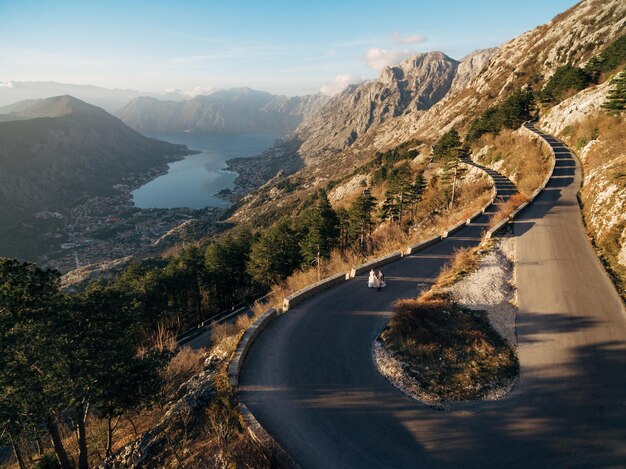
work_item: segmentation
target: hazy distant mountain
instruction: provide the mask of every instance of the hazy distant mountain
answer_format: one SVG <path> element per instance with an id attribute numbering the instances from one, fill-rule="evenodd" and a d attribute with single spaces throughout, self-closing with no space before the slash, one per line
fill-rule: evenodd
<path id="1" fill-rule="evenodd" d="M 198 96 L 185 101 L 164 101 L 149 97 L 141 97 L 134 99 L 121 109 L 116 115 L 131 127 L 139 131 L 190 131 L 224 133 L 269 132 L 288 133 L 319 110 L 329 98 L 320 94 L 289 98 L 247 88 L 235 88 L 227 90 L 219 90 L 207 96 Z"/>
<path id="2" fill-rule="evenodd" d="M 0 82 L 0 106 L 11 104 L 24 100 L 37 99 L 65 95 L 70 95 L 89 103 L 100 107 L 112 113 L 117 111 L 131 100 L 139 96 L 154 96 L 163 99 L 181 100 L 189 98 L 183 94 L 175 92 L 162 94 L 146 93 L 129 89 L 110 89 L 89 85 L 81 85 L 60 83 L 51 81 L 43 82 L 10 81 L 8 82 Z"/>
<path id="3" fill-rule="evenodd" d="M 188 153 L 187 147 L 144 137 L 104 110 L 69 96 L 41 99 L 12 105 L 13 114 L 5 115 L 5 119 L 15 120 L 0 122 L 0 222 L 4 229 L 0 228 L 0 235 L 5 234 L 7 227 L 20 221 L 41 210 L 47 209 L 52 210 L 74 205 L 89 196 L 111 193 L 112 185 L 126 177 L 141 173 L 155 166 Z"/>

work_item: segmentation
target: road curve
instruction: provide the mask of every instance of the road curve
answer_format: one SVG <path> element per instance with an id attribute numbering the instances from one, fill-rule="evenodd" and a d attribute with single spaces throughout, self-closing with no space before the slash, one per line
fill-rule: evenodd
<path id="1" fill-rule="evenodd" d="M 240 396 L 261 423 L 303 468 L 437 467 L 542 466 L 622 466 L 626 461 L 626 322 L 621 303 L 585 237 L 576 199 L 581 174 L 574 157 L 555 140 L 550 140 L 557 153 L 556 171 L 546 191 L 528 208 L 514 227 L 518 248 L 519 311 L 517 325 L 521 371 L 519 386 L 504 400 L 445 412 L 426 407 L 404 396 L 377 372 L 371 356 L 371 343 L 390 317 L 393 300 L 417 295 L 417 285 L 430 283 L 456 247 L 477 244 L 487 216 L 428 249 L 385 267 L 388 287 L 381 292 L 367 289 L 364 276 L 331 289 L 303 303 L 269 325 L 252 346 L 240 377 Z M 510 183 L 496 173 L 495 178 L 501 195 L 515 191 Z"/>

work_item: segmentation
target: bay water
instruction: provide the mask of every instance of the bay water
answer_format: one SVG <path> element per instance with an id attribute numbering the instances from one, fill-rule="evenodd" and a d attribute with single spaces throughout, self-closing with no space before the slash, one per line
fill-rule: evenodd
<path id="1" fill-rule="evenodd" d="M 184 144 L 200 153 L 186 156 L 183 160 L 170 163 L 167 173 L 156 178 L 132 192 L 134 204 L 140 208 L 172 208 L 185 207 L 200 209 L 209 206 L 227 208 L 231 203 L 215 196 L 220 190 L 233 188 L 237 173 L 225 170 L 227 160 L 239 157 L 252 157 L 271 147 L 280 135 L 267 133 L 241 134 L 210 134 L 175 132 L 145 132 L 146 136 L 178 144 Z"/>

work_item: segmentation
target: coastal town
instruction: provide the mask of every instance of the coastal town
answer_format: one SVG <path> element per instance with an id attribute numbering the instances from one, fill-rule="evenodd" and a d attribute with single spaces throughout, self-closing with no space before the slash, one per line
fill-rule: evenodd
<path id="1" fill-rule="evenodd" d="M 139 178 L 130 180 L 114 186 L 115 192 L 109 196 L 96 196 L 71 209 L 55 211 L 41 211 L 36 214 L 37 223 L 45 227 L 45 236 L 52 248 L 38 259 L 41 264 L 58 270 L 64 274 L 73 270 L 90 271 L 113 264 L 117 265 L 120 259 L 140 258 L 144 254 L 163 251 L 171 244 L 171 238 L 179 242 L 184 240 L 195 227 L 204 231 L 210 230 L 223 212 L 223 209 L 212 207 L 196 210 L 184 207 L 168 209 L 142 209 L 134 206 L 131 192 L 137 186 L 163 172 L 163 167 Z"/>

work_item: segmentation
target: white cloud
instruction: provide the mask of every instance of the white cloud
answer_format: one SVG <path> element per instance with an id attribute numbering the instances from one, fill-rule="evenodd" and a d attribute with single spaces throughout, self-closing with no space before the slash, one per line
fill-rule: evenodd
<path id="1" fill-rule="evenodd" d="M 181 93 L 187 96 L 194 97 L 200 95 L 208 95 L 212 93 L 218 89 L 215 86 L 211 85 L 207 85 L 203 86 L 198 86 L 192 89 L 184 91 Z"/>
<path id="2" fill-rule="evenodd" d="M 427 37 L 423 35 L 419 34 L 408 35 L 404 36 L 398 32 L 394 32 L 391 37 L 392 41 L 396 43 L 403 44 L 417 44 L 422 43 L 427 41 Z"/>
<path id="3" fill-rule="evenodd" d="M 365 58 L 368 65 L 375 70 L 381 70 L 386 67 L 396 65 L 406 58 L 416 53 L 416 51 L 406 50 L 390 50 L 379 48 L 369 48 L 365 54 Z"/>
<path id="4" fill-rule="evenodd" d="M 0 81 L 0 88 L 14 88 L 15 86 L 14 82 L 13 81 L 3 82 Z"/>
<path id="5" fill-rule="evenodd" d="M 348 86 L 352 84 L 358 84 L 364 81 L 363 77 L 351 74 L 341 74 L 336 77 L 333 81 L 326 83 L 320 88 L 320 92 L 328 96 L 332 96 L 341 92 Z"/>

